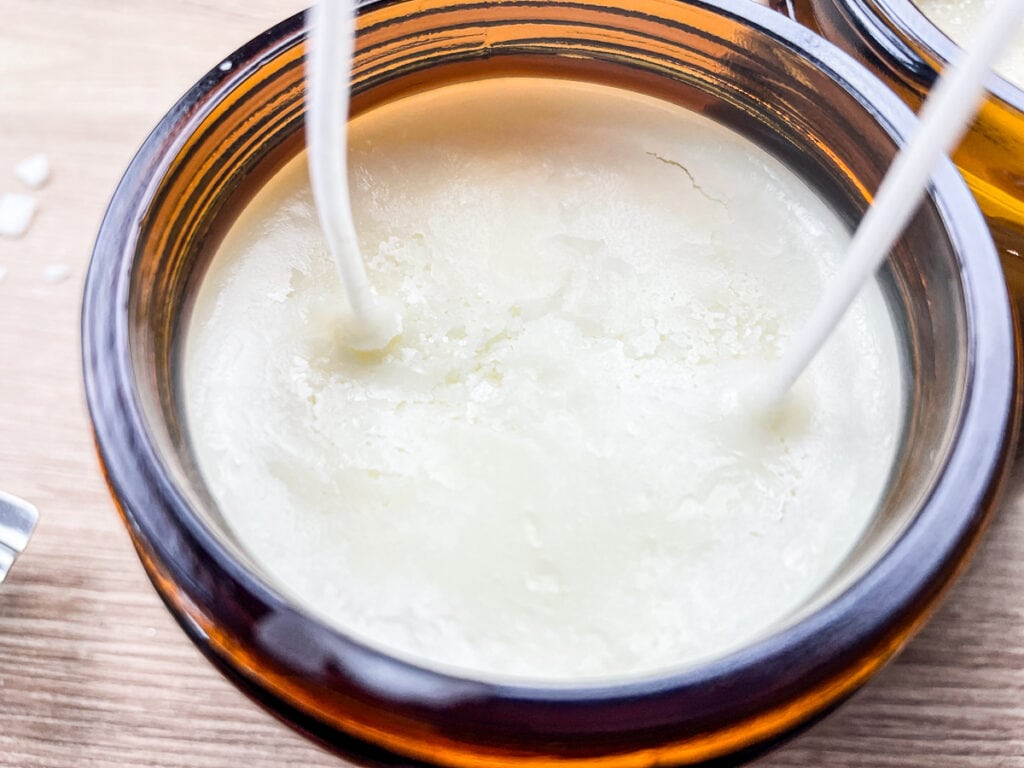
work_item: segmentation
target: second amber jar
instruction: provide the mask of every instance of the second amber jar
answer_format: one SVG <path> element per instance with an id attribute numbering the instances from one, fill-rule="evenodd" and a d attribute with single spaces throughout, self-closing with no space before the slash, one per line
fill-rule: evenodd
<path id="1" fill-rule="evenodd" d="M 788 0 L 790 14 L 854 56 L 879 76 L 915 110 L 920 106 L 941 70 L 958 55 L 959 48 L 910 0 Z M 993 75 L 989 83 L 989 96 L 953 157 L 988 219 L 1003 260 L 1011 290 L 1020 305 L 1024 291 L 1024 262 L 1020 261 L 1024 239 L 1024 91 L 1006 79 Z"/>

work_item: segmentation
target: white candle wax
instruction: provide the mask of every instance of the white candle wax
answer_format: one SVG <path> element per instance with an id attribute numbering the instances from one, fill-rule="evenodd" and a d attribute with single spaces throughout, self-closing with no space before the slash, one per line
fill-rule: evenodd
<path id="1" fill-rule="evenodd" d="M 996 0 L 915 0 L 916 5 L 938 28 L 957 44 L 966 48 L 971 45 L 980 17 L 995 5 Z M 995 70 L 1001 75 L 1019 87 L 1024 87 L 1024 33 L 1019 33 L 1015 42 L 1001 58 Z"/>
<path id="2" fill-rule="evenodd" d="M 901 428 L 902 390 L 894 331 L 877 285 L 866 291 L 795 389 L 783 417 L 769 426 L 738 417 L 735 389 L 775 358 L 806 317 L 848 243 L 848 233 L 827 206 L 782 165 L 748 141 L 678 106 L 614 89 L 561 81 L 506 79 L 448 87 L 379 108 L 352 121 L 350 174 L 357 227 L 371 283 L 403 304 L 404 333 L 381 353 L 358 353 L 342 344 L 341 290 L 319 234 L 302 158 L 295 160 L 260 191 L 229 232 L 200 288 L 188 335 L 183 375 L 188 424 L 200 469 L 234 533 L 282 590 L 316 614 L 369 643 L 418 662 L 486 677 L 558 681 L 620 678 L 680 667 L 744 645 L 800 607 L 843 561 L 875 511 L 889 474 Z"/>

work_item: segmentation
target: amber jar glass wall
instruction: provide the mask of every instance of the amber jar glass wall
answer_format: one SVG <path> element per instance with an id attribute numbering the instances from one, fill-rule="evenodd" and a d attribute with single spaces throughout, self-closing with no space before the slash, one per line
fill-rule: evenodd
<path id="1" fill-rule="evenodd" d="M 716 661 L 651 678 L 591 686 L 503 685 L 449 675 L 391 658 L 312 618 L 282 595 L 231 537 L 194 466 L 178 399 L 176 365 L 192 295 L 219 235 L 258 184 L 302 147 L 304 21 L 298 16 L 259 37 L 198 83 L 164 118 L 129 167 L 104 219 L 88 276 L 82 317 L 86 386 L 100 458 L 115 500 L 153 583 L 188 634 L 225 674 L 281 718 L 343 753 L 374 763 L 408 764 L 410 760 L 457 766 L 693 764 L 726 756 L 750 756 L 827 711 L 869 678 L 909 638 L 964 562 L 998 495 L 1016 425 L 1014 339 L 1003 279 L 984 221 L 963 182 L 948 163 L 936 171 L 932 192 L 896 249 L 881 279 L 903 343 L 909 403 L 902 449 L 884 504 L 854 553 L 818 596 L 770 636 Z M 790 20 L 745 0 L 494 0 L 390 0 L 363 5 L 359 18 L 352 108 L 357 112 L 420 90 L 463 80 L 519 74 L 574 78 L 635 89 L 694 109 L 760 143 L 799 173 L 853 226 L 913 121 L 909 111 L 870 74 Z"/>

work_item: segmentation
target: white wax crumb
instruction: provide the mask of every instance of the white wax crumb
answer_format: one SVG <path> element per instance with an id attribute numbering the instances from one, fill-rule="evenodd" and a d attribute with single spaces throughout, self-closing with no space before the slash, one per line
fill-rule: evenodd
<path id="1" fill-rule="evenodd" d="M 18 238 L 26 232 L 37 209 L 37 202 L 35 197 L 31 195 L 18 193 L 7 193 L 0 196 L 0 236 Z"/>
<path id="2" fill-rule="evenodd" d="M 40 189 L 49 180 L 50 170 L 48 156 L 43 153 L 36 153 L 22 160 L 16 164 L 14 171 L 16 177 L 28 186 L 34 189 Z"/>
<path id="3" fill-rule="evenodd" d="M 233 66 L 233 62 L 229 60 L 225 60 L 225 61 L 221 63 L 218 67 L 220 71 L 225 72 L 230 71 Z"/>
<path id="4" fill-rule="evenodd" d="M 44 280 L 48 283 L 55 284 L 63 281 L 69 277 L 71 272 L 70 267 L 65 264 L 51 264 L 46 267 L 43 273 Z"/>
<path id="5" fill-rule="evenodd" d="M 6 277 L 8 271 L 6 267 L 0 266 L 0 283 L 2 283 Z"/>

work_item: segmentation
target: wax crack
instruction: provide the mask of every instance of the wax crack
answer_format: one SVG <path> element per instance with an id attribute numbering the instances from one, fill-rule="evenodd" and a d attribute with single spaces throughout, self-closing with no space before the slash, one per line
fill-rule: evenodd
<path id="1" fill-rule="evenodd" d="M 647 151 L 646 154 L 665 164 L 669 165 L 682 170 L 689 180 L 694 190 L 710 201 L 726 207 L 725 201 L 712 195 L 705 191 L 701 185 L 697 182 L 693 174 L 686 166 L 676 161 L 661 156 L 654 152 Z"/>

